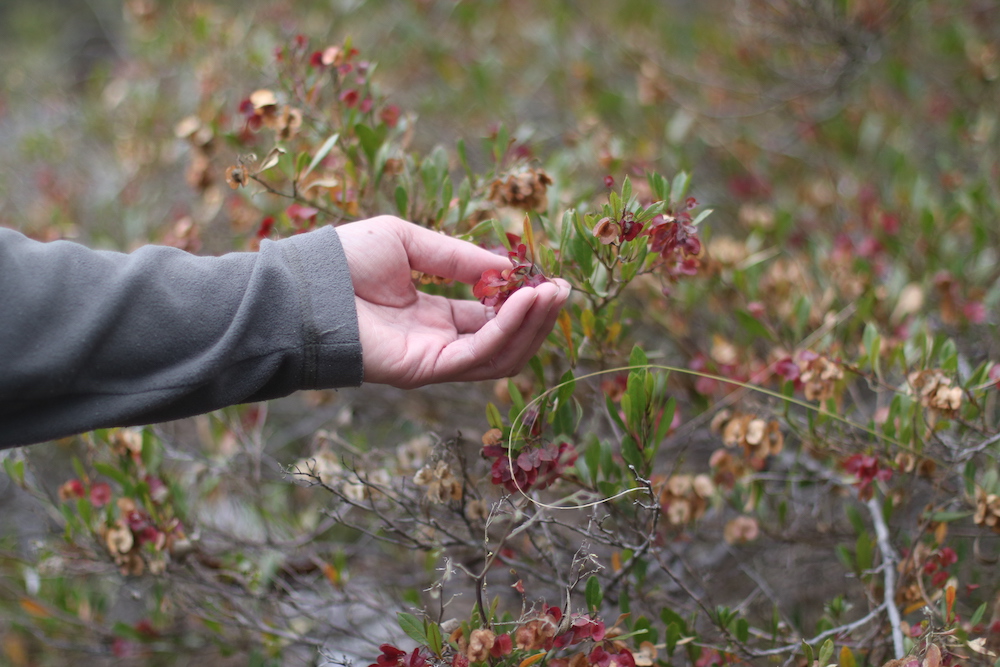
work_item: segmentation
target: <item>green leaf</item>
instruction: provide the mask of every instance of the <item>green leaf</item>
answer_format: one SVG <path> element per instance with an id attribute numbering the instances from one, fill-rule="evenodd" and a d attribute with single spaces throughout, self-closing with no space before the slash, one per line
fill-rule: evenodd
<path id="1" fill-rule="evenodd" d="M 975 626 L 979 624 L 983 617 L 988 607 L 988 603 L 984 601 L 977 609 L 974 613 L 970 620 L 970 625 Z"/>
<path id="2" fill-rule="evenodd" d="M 657 428 L 651 443 L 655 446 L 662 442 L 670 428 L 672 424 L 676 410 L 676 401 L 674 397 L 670 397 L 662 411 L 659 424 Z"/>
<path id="3" fill-rule="evenodd" d="M 858 572 L 860 573 L 871 569 L 873 561 L 873 541 L 867 532 L 861 532 L 858 536 L 856 543 L 856 564 Z"/>
<path id="4" fill-rule="evenodd" d="M 557 392 L 557 398 L 559 403 L 562 404 L 568 403 L 574 392 L 576 383 L 572 370 L 567 370 L 560 379 L 560 386 Z"/>
<path id="5" fill-rule="evenodd" d="M 147 472 L 154 474 L 158 472 L 160 463 L 162 459 L 162 450 L 151 429 L 144 429 L 142 432 L 142 439 L 141 458 L 145 467 Z"/>
<path id="6" fill-rule="evenodd" d="M 404 632 L 421 646 L 427 646 L 429 643 L 427 634 L 425 630 L 423 622 L 418 619 L 413 615 L 405 612 L 397 612 L 397 618 L 400 629 Z"/>
<path id="7" fill-rule="evenodd" d="M 866 530 L 866 526 L 865 521 L 857 507 L 853 505 L 845 505 L 845 513 L 856 534 L 859 534 Z"/>
<path id="8" fill-rule="evenodd" d="M 666 626 L 673 624 L 677 626 L 678 630 L 685 635 L 688 633 L 687 624 L 681 616 L 668 607 L 664 607 L 660 613 L 660 618 Z"/>
<path id="9" fill-rule="evenodd" d="M 428 624 L 427 628 L 428 646 L 434 654 L 436 656 L 440 657 L 443 649 L 443 641 L 440 628 L 437 624 L 432 622 Z"/>
<path id="10" fill-rule="evenodd" d="M 630 435 L 624 435 L 621 445 L 621 450 L 622 456 L 625 462 L 641 471 L 643 459 L 635 441 Z"/>
<path id="11" fill-rule="evenodd" d="M 498 219 L 492 219 L 491 221 L 494 231 L 502 245 L 506 248 L 509 253 L 512 250 L 510 241 L 505 230 Z"/>
<path id="12" fill-rule="evenodd" d="M 4 468 L 8 476 L 18 484 L 23 486 L 24 482 L 24 475 L 25 463 L 23 459 L 14 460 L 8 457 L 3 460 Z"/>
<path id="13" fill-rule="evenodd" d="M 76 504 L 78 513 L 82 520 L 85 526 L 89 526 L 92 518 L 92 507 L 88 498 L 76 498 Z"/>
<path id="14" fill-rule="evenodd" d="M 847 547 L 843 545 L 836 545 L 835 550 L 836 555 L 844 567 L 852 572 L 855 571 L 855 564 L 853 555 Z"/>
<path id="15" fill-rule="evenodd" d="M 94 468 L 97 473 L 113 480 L 124 486 L 129 483 L 129 477 L 125 472 L 114 466 L 101 462 L 94 462 Z"/>
<path id="16" fill-rule="evenodd" d="M 587 582 L 585 590 L 585 597 L 588 608 L 594 612 L 598 611 L 603 599 L 603 595 L 599 581 L 596 575 L 591 575 Z"/>
<path id="17" fill-rule="evenodd" d="M 133 627 L 123 622 L 119 621 L 112 626 L 112 633 L 122 638 L 140 642 L 148 641 L 149 637 L 140 632 Z"/>
<path id="18" fill-rule="evenodd" d="M 820 648 L 818 660 L 820 665 L 824 667 L 830 664 L 834 650 L 834 643 L 832 639 L 827 639 Z"/>
<path id="19" fill-rule="evenodd" d="M 691 224 L 697 226 L 713 213 L 715 209 L 704 209 L 694 218 Z"/>
<path id="20" fill-rule="evenodd" d="M 474 173 L 470 167 L 468 162 L 466 146 L 463 139 L 459 139 L 457 143 L 457 152 L 460 162 L 470 181 L 473 181 L 475 177 Z"/>
<path id="21" fill-rule="evenodd" d="M 509 132 L 505 125 L 501 125 L 497 132 L 495 140 L 492 147 L 493 156 L 499 171 L 499 168 L 506 154 L 510 142 L 509 139 Z"/>
<path id="22" fill-rule="evenodd" d="M 500 412 L 496 405 L 488 401 L 486 409 L 486 415 L 489 425 L 494 428 L 503 429 L 503 420 Z"/>
<path id="23" fill-rule="evenodd" d="M 646 354 L 642 348 L 639 345 L 635 345 L 630 353 L 629 366 L 636 367 L 648 366 L 648 359 Z"/>
<path id="24" fill-rule="evenodd" d="M 383 140 L 382 134 L 364 124 L 358 123 L 354 129 L 356 134 L 369 163 L 374 163 L 375 156 Z"/>
<path id="25" fill-rule="evenodd" d="M 458 221 L 464 220 L 466 212 L 472 193 L 470 180 L 466 177 L 459 186 L 458 195 L 458 206 L 457 217 Z"/>
<path id="26" fill-rule="evenodd" d="M 608 296 L 609 292 L 608 287 L 610 275 L 604 264 L 598 262 L 594 266 L 590 279 L 591 286 L 595 294 L 602 298 Z"/>
<path id="27" fill-rule="evenodd" d="M 589 230 L 581 231 L 578 224 L 578 228 L 572 238 L 572 245 L 571 252 L 573 261 L 575 262 L 583 276 L 588 276 L 593 272 L 594 258 L 594 249 L 588 241 L 587 234 L 590 234 Z M 580 217 L 578 214 L 576 217 L 578 223 Z"/>
<path id="28" fill-rule="evenodd" d="M 933 513 L 930 517 L 932 521 L 944 523 L 959 520 L 973 515 L 975 512 L 971 511 L 945 511 Z"/>
<path id="29" fill-rule="evenodd" d="M 408 199 L 408 194 L 405 188 L 401 185 L 397 185 L 394 192 L 394 196 L 397 209 L 399 216 L 405 219 L 408 217 L 408 208 L 409 204 Z"/>
<path id="30" fill-rule="evenodd" d="M 677 643 L 681 637 L 681 631 L 677 623 L 675 622 L 667 625 L 665 635 L 665 647 L 667 658 L 671 657 L 675 649 Z"/>
<path id="31" fill-rule="evenodd" d="M 682 204 L 687 194 L 688 189 L 690 185 L 690 176 L 686 172 L 682 171 L 676 174 L 671 185 L 670 196 L 670 200 L 678 204 Z"/>
<path id="32" fill-rule="evenodd" d="M 596 484 L 600 466 L 601 450 L 600 442 L 595 438 L 587 447 L 584 453 L 585 462 L 589 471 L 592 484 Z"/>
<path id="33" fill-rule="evenodd" d="M 75 455 L 71 460 L 71 464 L 78 477 L 81 481 L 87 479 L 88 476 L 82 464 L 78 458 Z"/>
<path id="34" fill-rule="evenodd" d="M 305 171 L 300 175 L 299 179 L 304 179 L 309 176 L 312 172 L 327 156 L 332 149 L 336 144 L 339 138 L 339 133 L 334 133 L 323 143 L 312 159 Z"/>
<path id="35" fill-rule="evenodd" d="M 507 379 L 507 388 L 512 403 L 511 414 L 515 416 L 511 418 L 511 422 L 513 425 L 515 417 L 521 416 L 525 409 L 525 401 L 523 396 L 518 388 L 512 379 Z M 526 425 L 522 424 L 522 428 Z"/>
<path id="36" fill-rule="evenodd" d="M 619 609 L 622 615 L 626 615 L 625 624 L 626 628 L 630 628 L 629 616 L 631 613 L 631 603 L 629 593 L 625 590 L 621 590 L 619 594 Z"/>
<path id="37" fill-rule="evenodd" d="M 806 665 L 810 667 L 814 661 L 814 655 L 812 647 L 804 640 L 801 643 L 804 656 L 806 660 Z"/>
<path id="38" fill-rule="evenodd" d="M 956 373 L 958 368 L 958 355 L 957 348 L 953 340 L 949 339 L 942 345 L 939 357 L 941 369 L 946 373 Z"/>
<path id="39" fill-rule="evenodd" d="M 661 174 L 654 172 L 647 172 L 647 181 L 656 199 L 663 201 L 668 201 L 670 197 L 667 180 Z"/>
<path id="40" fill-rule="evenodd" d="M 746 618 L 741 617 L 736 620 L 735 627 L 735 635 L 738 641 L 744 643 L 748 641 L 749 637 L 749 624 Z"/>
<path id="41" fill-rule="evenodd" d="M 734 313 L 741 329 L 745 331 L 754 338 L 760 338 L 768 340 L 773 340 L 775 336 L 761 322 L 746 311 L 737 309 Z"/>
<path id="42" fill-rule="evenodd" d="M 648 398 L 645 388 L 645 378 L 648 374 L 644 371 L 631 371 L 627 381 L 626 393 L 622 402 L 627 422 L 633 432 L 639 434 L 643 424 L 648 402 Z M 625 397 L 629 399 L 626 407 Z"/>

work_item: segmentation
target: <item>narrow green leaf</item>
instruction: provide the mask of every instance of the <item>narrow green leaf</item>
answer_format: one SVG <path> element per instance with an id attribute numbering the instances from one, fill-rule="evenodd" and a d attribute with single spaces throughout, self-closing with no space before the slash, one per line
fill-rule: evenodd
<path id="1" fill-rule="evenodd" d="M 694 218 L 691 224 L 697 226 L 713 213 L 715 209 L 704 209 Z"/>
<path id="2" fill-rule="evenodd" d="M 509 252 L 512 250 L 510 242 L 505 229 L 501 225 L 500 221 L 496 219 L 492 219 L 491 222 L 493 226 L 495 234 L 497 235 L 498 239 L 507 250 Z"/>
<path id="3" fill-rule="evenodd" d="M 559 385 L 561 385 L 557 393 L 557 398 L 560 404 L 567 403 L 574 393 L 575 387 L 575 378 L 572 370 L 567 370 L 560 379 Z"/>
<path id="4" fill-rule="evenodd" d="M 665 648 L 667 658 L 671 657 L 681 636 L 681 632 L 677 622 L 667 624 L 665 635 Z"/>
<path id="5" fill-rule="evenodd" d="M 984 601 L 977 609 L 974 613 L 970 620 L 970 625 L 975 626 L 979 624 L 983 617 L 988 607 L 988 603 Z"/>
<path id="6" fill-rule="evenodd" d="M 687 193 L 690 183 L 690 177 L 686 172 L 682 171 L 676 174 L 671 185 L 670 196 L 671 201 L 678 204 L 682 204 Z"/>
<path id="7" fill-rule="evenodd" d="M 867 532 L 861 532 L 858 536 L 856 543 L 856 565 L 859 573 L 871 569 L 873 561 L 873 541 Z"/>
<path id="8" fill-rule="evenodd" d="M 629 435 L 624 435 L 621 445 L 621 451 L 624 461 L 628 464 L 635 467 L 641 471 L 642 465 L 642 459 L 641 454 L 634 439 Z"/>
<path id="9" fill-rule="evenodd" d="M 651 444 L 657 445 L 663 441 L 672 424 L 676 410 L 676 401 L 674 397 L 670 397 L 662 411 L 661 417 Z"/>
<path id="10" fill-rule="evenodd" d="M 832 639 L 827 639 L 821 646 L 818 659 L 821 666 L 829 665 L 833 655 L 834 649 L 834 643 Z"/>
<path id="11" fill-rule="evenodd" d="M 339 138 L 339 133 L 334 133 L 323 143 L 312 159 L 305 171 L 300 175 L 299 179 L 304 179 L 310 175 L 313 171 L 327 156 L 332 149 L 336 144 Z"/>
<path id="12" fill-rule="evenodd" d="M 744 310 L 737 309 L 733 311 L 739 324 L 740 328 L 749 334 L 754 338 L 759 338 L 767 340 L 774 340 L 773 334 L 757 319 Z"/>
<path id="13" fill-rule="evenodd" d="M 606 297 L 609 293 L 608 287 L 610 275 L 604 264 L 600 263 L 596 263 L 590 277 L 590 283 L 593 290 L 596 295 L 602 298 Z"/>
<path id="14" fill-rule="evenodd" d="M 639 433 L 642 428 L 648 403 L 648 398 L 645 388 L 645 378 L 648 374 L 644 371 L 631 371 L 628 378 L 625 397 L 629 397 L 629 404 L 627 409 L 624 400 L 622 404 L 625 412 L 627 422 L 633 432 Z"/>
<path id="15" fill-rule="evenodd" d="M 440 657 L 443 649 L 443 641 L 440 628 L 437 624 L 432 622 L 428 624 L 427 629 L 428 646 L 434 654 L 436 656 Z"/>
<path id="16" fill-rule="evenodd" d="M 143 642 L 147 641 L 149 637 L 141 633 L 133 627 L 123 622 L 119 621 L 113 624 L 112 629 L 112 633 L 122 638 L 134 641 Z"/>
<path id="17" fill-rule="evenodd" d="M 117 482 L 121 485 L 126 485 L 129 481 L 128 475 L 123 471 L 118 468 L 103 462 L 94 462 L 94 468 L 97 473 L 101 475 L 109 478 Z"/>
<path id="18" fill-rule="evenodd" d="M 88 476 L 82 464 L 78 458 L 75 455 L 71 460 L 71 464 L 78 477 L 81 481 L 87 479 Z"/>
<path id="19" fill-rule="evenodd" d="M 379 133 L 368 126 L 360 123 L 355 125 L 354 131 L 367 158 L 369 163 L 374 163 L 375 156 L 382 142 L 382 138 Z"/>
<path id="20" fill-rule="evenodd" d="M 459 222 L 463 221 L 471 198 L 471 185 L 470 180 L 466 177 L 459 186 L 458 195 L 458 204 L 457 219 Z"/>
<path id="21" fill-rule="evenodd" d="M 747 619 L 741 617 L 736 620 L 735 629 L 735 635 L 738 641 L 744 643 L 748 641 L 749 637 L 749 624 Z"/>
<path id="22" fill-rule="evenodd" d="M 687 624 L 680 615 L 668 607 L 661 608 L 660 617 L 664 624 L 668 626 L 672 624 L 676 625 L 681 634 L 685 635 L 688 633 Z"/>
<path id="23" fill-rule="evenodd" d="M 24 459 L 15 460 L 9 458 L 4 458 L 4 468 L 8 476 L 19 485 L 23 485 L 24 481 Z"/>
<path id="24" fill-rule="evenodd" d="M 801 643 L 803 654 L 806 660 L 806 665 L 810 667 L 814 661 L 814 655 L 812 647 L 804 640 Z"/>
<path id="25" fill-rule="evenodd" d="M 487 402 L 486 413 L 488 424 L 493 428 L 503 429 L 503 419 L 496 405 L 491 402 Z"/>
<path id="26" fill-rule="evenodd" d="M 596 575 L 591 575 L 587 582 L 585 590 L 585 598 L 588 608 L 594 612 L 598 611 L 603 599 L 603 593 L 601 589 L 600 583 Z"/>
<path id="27" fill-rule="evenodd" d="M 408 209 L 409 203 L 407 190 L 401 185 L 397 185 L 394 192 L 395 203 L 399 214 L 404 219 L 408 217 Z"/>
<path id="28" fill-rule="evenodd" d="M 466 147 L 464 140 L 459 139 L 457 143 L 457 153 L 461 164 L 466 173 L 466 174 L 470 181 L 474 181 L 475 175 L 469 165 Z"/>
<path id="29" fill-rule="evenodd" d="M 945 511 L 933 513 L 931 516 L 931 520 L 935 522 L 940 522 L 944 523 L 959 520 L 973 515 L 975 512 L 971 511 Z"/>
<path id="30" fill-rule="evenodd" d="M 589 444 L 584 453 L 585 460 L 590 476 L 592 484 L 596 484 L 599 472 L 601 453 L 601 446 L 599 441 L 595 439 Z"/>
<path id="31" fill-rule="evenodd" d="M 397 612 L 397 618 L 400 629 L 404 632 L 421 646 L 427 646 L 429 642 L 423 623 L 413 615 L 405 612 Z"/>

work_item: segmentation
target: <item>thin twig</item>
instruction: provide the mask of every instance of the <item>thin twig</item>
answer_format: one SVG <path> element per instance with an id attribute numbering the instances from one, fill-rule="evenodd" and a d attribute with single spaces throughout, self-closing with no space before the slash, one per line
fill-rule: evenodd
<path id="1" fill-rule="evenodd" d="M 803 642 L 812 645 L 817 645 L 829 637 L 848 633 L 872 621 L 885 610 L 886 604 L 884 603 L 874 609 L 867 615 L 851 623 L 827 630 L 809 639 L 805 639 L 800 642 L 765 650 L 754 650 L 752 654 L 756 657 L 762 657 L 772 655 L 777 655 L 790 652 L 794 655 L 800 650 Z"/>
<path id="2" fill-rule="evenodd" d="M 872 518 L 876 533 L 878 546 L 882 554 L 882 565 L 884 581 L 884 604 L 889 616 L 893 641 L 894 657 L 900 660 L 905 654 L 902 632 L 900 626 L 901 620 L 899 611 L 895 604 L 895 574 L 897 558 L 890 542 L 889 532 L 884 520 L 879 502 L 873 497 L 867 501 L 866 505 Z"/>

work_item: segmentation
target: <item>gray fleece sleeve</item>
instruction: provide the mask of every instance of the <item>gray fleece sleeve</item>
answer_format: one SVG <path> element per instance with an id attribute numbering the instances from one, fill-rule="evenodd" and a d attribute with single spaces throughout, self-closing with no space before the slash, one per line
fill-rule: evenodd
<path id="1" fill-rule="evenodd" d="M 259 252 L 201 258 L 170 247 L 146 246 L 130 254 L 91 250 L 71 242 L 38 243 L 10 229 L 0 228 L 0 447 L 25 445 L 98 428 L 159 422 L 202 413 L 229 405 L 281 397 L 297 390 L 357 386 L 362 381 L 362 363 L 354 295 L 346 260 L 336 230 L 329 227 L 275 242 L 264 241 Z"/>

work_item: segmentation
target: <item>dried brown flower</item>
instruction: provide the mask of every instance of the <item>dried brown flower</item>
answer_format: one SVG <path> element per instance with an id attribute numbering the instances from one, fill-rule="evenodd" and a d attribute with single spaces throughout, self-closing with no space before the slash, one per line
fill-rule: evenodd
<path id="1" fill-rule="evenodd" d="M 711 479 L 708 475 L 701 474 L 696 476 L 683 475 L 674 475 L 667 479 L 654 479 L 654 487 L 661 488 L 660 495 L 660 501 L 666 513 L 668 521 L 671 525 L 678 526 L 686 524 L 701 517 L 707 509 L 709 500 L 715 491 L 715 486 Z"/>
<path id="2" fill-rule="evenodd" d="M 466 655 L 470 662 L 480 662 L 484 661 L 489 657 L 489 653 L 495 642 L 496 636 L 490 629 L 476 629 L 471 632 Z"/>
<path id="3" fill-rule="evenodd" d="M 974 523 L 991 529 L 1000 535 L 1000 495 L 992 493 L 987 493 L 983 488 L 976 486 L 975 499 L 976 508 L 974 518 Z"/>
<path id="4" fill-rule="evenodd" d="M 417 472 L 413 479 L 414 483 L 419 486 L 427 486 L 426 494 L 429 501 L 436 504 L 442 504 L 452 500 L 461 500 L 463 490 L 461 482 L 454 476 L 448 463 L 441 459 L 434 467 L 426 465 Z"/>
<path id="5" fill-rule="evenodd" d="M 249 173 L 247 169 L 244 165 L 235 165 L 227 168 L 226 173 L 226 181 L 230 188 L 235 190 L 248 184 L 249 180 Z"/>
<path id="6" fill-rule="evenodd" d="M 543 170 L 532 168 L 508 174 L 505 178 L 495 180 L 490 187 L 489 199 L 499 206 L 508 206 L 528 211 L 537 211 L 544 210 L 547 206 L 547 187 L 552 184 L 552 180 Z"/>
<path id="7" fill-rule="evenodd" d="M 803 356 L 799 364 L 801 371 L 799 378 L 803 386 L 804 395 L 807 400 L 823 402 L 834 396 L 837 382 L 844 377 L 843 369 L 835 362 L 824 356 L 811 353 Z"/>
<path id="8" fill-rule="evenodd" d="M 945 376 L 943 372 L 937 369 L 909 373 L 908 381 L 913 391 L 919 398 L 921 405 L 930 411 L 932 419 L 941 416 L 946 418 L 955 416 L 962 404 L 963 392 L 961 388 L 952 386 L 952 380 Z"/>
<path id="9" fill-rule="evenodd" d="M 756 539 L 759 534 L 759 526 L 757 520 L 752 517 L 740 516 L 728 522 L 724 529 L 723 535 L 726 542 L 730 544 L 742 544 Z"/>

